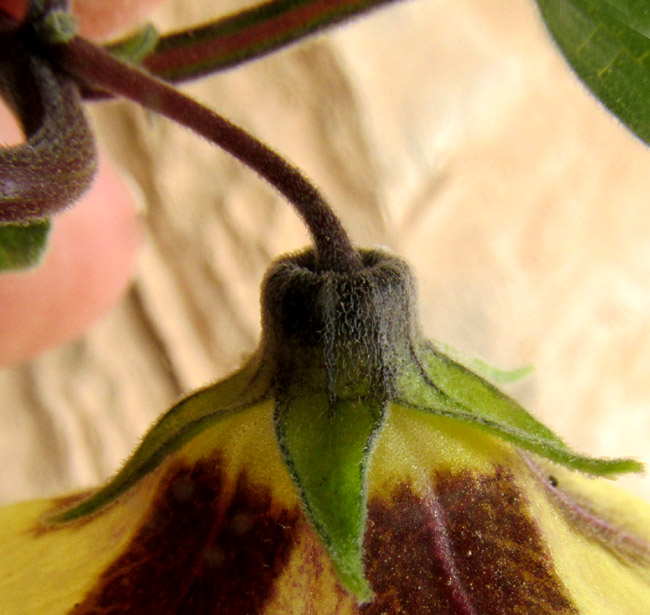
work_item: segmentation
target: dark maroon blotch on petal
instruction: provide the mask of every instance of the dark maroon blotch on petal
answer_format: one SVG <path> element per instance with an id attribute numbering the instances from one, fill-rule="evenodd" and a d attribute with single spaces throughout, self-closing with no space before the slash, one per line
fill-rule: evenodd
<path id="1" fill-rule="evenodd" d="M 518 615 L 574 615 L 577 611 L 554 567 L 551 557 L 525 499 L 511 473 L 500 469 L 494 476 L 478 476 L 468 472 L 437 474 L 427 498 L 417 495 L 407 484 L 397 488 L 390 501 L 374 498 L 369 501 L 369 524 L 366 542 L 366 564 L 368 577 L 378 598 L 360 609 L 364 615 Z"/>
<path id="2" fill-rule="evenodd" d="M 203 461 L 190 468 L 180 467 L 173 469 L 165 480 L 166 485 L 152 506 L 149 515 L 125 551 L 103 574 L 83 602 L 72 611 L 72 615 L 167 615 L 242 615 L 263 612 L 263 605 L 273 593 L 276 579 L 286 565 L 295 536 L 294 528 L 300 512 L 273 509 L 270 492 L 251 485 L 242 473 L 233 486 L 217 462 Z"/>

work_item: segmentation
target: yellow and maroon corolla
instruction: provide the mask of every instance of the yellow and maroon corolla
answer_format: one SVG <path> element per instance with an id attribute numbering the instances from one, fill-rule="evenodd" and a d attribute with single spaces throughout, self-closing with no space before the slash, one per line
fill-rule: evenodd
<path id="1" fill-rule="evenodd" d="M 644 615 L 650 611 L 650 509 L 604 481 L 585 478 L 584 473 L 603 476 L 641 469 L 636 461 L 591 459 L 570 451 L 561 440 L 493 386 L 421 338 L 415 314 L 413 281 L 403 261 L 379 252 L 362 252 L 363 268 L 350 274 L 316 270 L 312 251 L 277 260 L 266 276 L 263 292 L 263 339 L 253 358 L 230 378 L 188 396 L 162 417 L 118 475 L 99 491 L 71 498 L 19 504 L 0 511 L 0 612 L 9 614 L 304 615 L 408 615 Z"/>

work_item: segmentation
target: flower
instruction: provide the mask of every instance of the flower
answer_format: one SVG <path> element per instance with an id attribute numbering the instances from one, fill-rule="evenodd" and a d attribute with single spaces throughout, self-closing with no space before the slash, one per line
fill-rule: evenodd
<path id="1" fill-rule="evenodd" d="M 352 614 L 465 615 L 646 613 L 650 604 L 649 508 L 572 470 L 605 475 L 641 469 L 636 461 L 592 459 L 576 454 L 514 401 L 421 338 L 414 303 L 414 284 L 405 262 L 377 251 L 362 252 L 362 269 L 343 272 L 319 269 L 312 250 L 279 259 L 266 274 L 262 300 L 263 336 L 259 349 L 243 368 L 223 381 L 188 396 L 162 417 L 117 476 L 99 491 L 70 499 L 21 504 L 0 511 L 0 611 L 9 613 L 134 614 Z"/>

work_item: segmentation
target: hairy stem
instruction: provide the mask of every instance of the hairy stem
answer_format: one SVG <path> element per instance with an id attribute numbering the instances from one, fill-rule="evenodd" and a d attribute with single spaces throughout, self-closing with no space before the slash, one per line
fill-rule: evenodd
<path id="1" fill-rule="evenodd" d="M 109 53 L 80 37 L 75 37 L 70 43 L 48 47 L 48 56 L 82 85 L 88 85 L 128 98 L 189 128 L 222 148 L 262 176 L 290 201 L 306 225 L 313 239 L 317 256 L 317 267 L 322 270 L 352 271 L 361 267 L 360 258 L 339 220 L 316 188 L 293 166 L 289 164 L 279 155 L 245 131 L 209 109 L 157 79 L 112 57 Z"/>

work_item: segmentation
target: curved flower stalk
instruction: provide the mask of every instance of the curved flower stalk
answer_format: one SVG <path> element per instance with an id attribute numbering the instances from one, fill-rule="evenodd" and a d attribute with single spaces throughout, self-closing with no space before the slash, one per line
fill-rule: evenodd
<path id="1" fill-rule="evenodd" d="M 616 491 L 607 481 L 586 479 L 574 469 L 598 476 L 642 469 L 633 459 L 591 459 L 574 452 L 511 399 L 421 338 L 415 312 L 413 282 L 405 262 L 380 252 L 361 252 L 362 268 L 343 272 L 318 270 L 312 250 L 278 260 L 267 273 L 262 296 L 263 336 L 259 349 L 244 367 L 225 380 L 188 396 L 161 418 L 115 478 L 96 492 L 66 499 L 14 505 L 0 512 L 0 611 L 13 614 L 166 613 L 218 614 L 434 614 L 465 615 L 646 613 L 650 600 L 650 508 Z"/>
<path id="2" fill-rule="evenodd" d="M 82 109 L 82 101 L 126 94 L 106 76 L 105 66 L 94 65 L 82 50 L 91 44 L 77 36 L 67 0 L 29 0 L 25 20 L 20 21 L 0 9 L 0 95 L 13 110 L 25 133 L 25 143 L 0 149 L 0 270 L 23 269 L 38 264 L 46 246 L 50 218 L 77 201 L 92 183 L 96 165 L 95 141 Z M 107 46 L 103 54 L 121 68 L 127 79 L 139 76 L 137 100 L 142 104 L 146 98 L 147 86 L 157 81 L 146 79 L 145 72 L 136 68 L 140 64 L 150 73 L 175 82 L 204 76 L 265 55 L 332 25 L 343 22 L 383 4 L 389 0 L 272 0 L 266 3 L 187 31 L 161 37 L 151 25 L 127 39 Z M 172 110 L 171 117 L 178 121 L 193 114 L 181 106 Z M 148 106 L 166 114 L 150 97 Z"/>
<path id="3" fill-rule="evenodd" d="M 27 18 L 21 23 L 0 9 L 0 96 L 12 107 L 24 130 L 26 145 L 0 149 L 0 270 L 25 268 L 37 264 L 45 248 L 48 232 L 48 218 L 76 201 L 91 184 L 95 168 L 94 140 L 82 112 L 81 100 L 101 99 L 117 94 L 103 83 L 88 82 L 53 59 L 52 48 L 70 43 L 75 39 L 75 23 L 68 13 L 68 0 L 28 0 Z M 188 30 L 161 36 L 151 25 L 129 38 L 106 46 L 106 50 L 122 61 L 141 66 L 152 74 L 175 83 L 197 78 L 255 59 L 386 4 L 393 0 L 271 0 Z M 537 0 L 542 17 L 571 66 L 596 96 L 640 138 L 650 143 L 650 116 L 646 102 L 650 94 L 648 16 L 645 5 L 637 0 L 620 0 L 614 8 L 608 0 Z"/>

